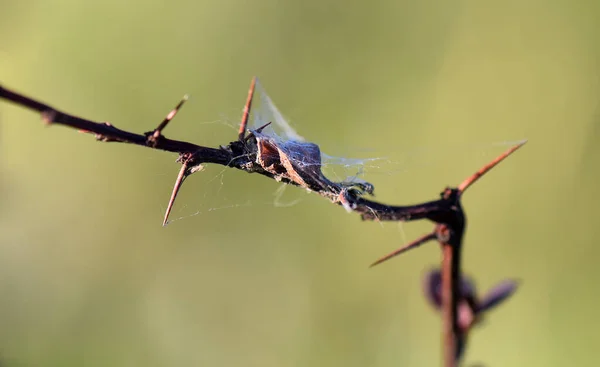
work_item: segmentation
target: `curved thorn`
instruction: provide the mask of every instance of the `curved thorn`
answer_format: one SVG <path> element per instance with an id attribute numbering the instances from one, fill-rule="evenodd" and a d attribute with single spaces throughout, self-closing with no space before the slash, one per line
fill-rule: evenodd
<path id="1" fill-rule="evenodd" d="M 245 135 L 248 121 L 252 103 L 253 97 L 254 92 L 257 78 L 253 76 L 248 93 L 247 100 L 243 110 L 243 114 L 238 134 L 238 138 L 241 142 L 243 140 Z"/>
<path id="2" fill-rule="evenodd" d="M 506 151 L 484 166 L 479 170 L 471 176 L 466 179 L 458 186 L 458 190 L 461 195 L 469 187 L 485 174 L 510 155 L 522 146 L 528 141 L 526 139 L 518 144 L 512 147 Z"/>
<path id="3" fill-rule="evenodd" d="M 411 249 L 418 247 L 427 242 L 436 238 L 436 233 L 432 232 L 419 238 L 412 242 L 404 246 L 385 256 L 379 259 L 369 266 L 372 267 L 382 263 Z"/>

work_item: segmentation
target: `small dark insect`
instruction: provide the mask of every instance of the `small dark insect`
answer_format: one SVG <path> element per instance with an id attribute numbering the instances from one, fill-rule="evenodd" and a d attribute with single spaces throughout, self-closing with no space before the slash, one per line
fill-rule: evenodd
<path id="1" fill-rule="evenodd" d="M 478 298 L 476 288 L 472 279 L 465 276 L 461 276 L 459 287 L 460 293 L 460 297 L 458 300 L 458 321 L 459 331 L 456 359 L 459 360 L 464 352 L 468 334 L 472 327 L 481 324 L 484 313 L 498 305 L 510 297 L 515 291 L 518 285 L 518 281 L 514 280 L 505 280 L 496 285 L 486 294 L 482 298 Z M 442 305 L 442 278 L 440 270 L 435 269 L 428 272 L 424 279 L 423 288 L 424 294 L 427 300 L 437 311 L 441 311 Z"/>

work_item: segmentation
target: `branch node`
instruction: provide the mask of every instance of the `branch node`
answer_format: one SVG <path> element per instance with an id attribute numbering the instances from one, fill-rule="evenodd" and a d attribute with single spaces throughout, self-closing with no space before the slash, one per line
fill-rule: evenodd
<path id="1" fill-rule="evenodd" d="M 43 119 L 44 124 L 49 125 L 51 125 L 55 119 L 56 115 L 57 115 L 57 111 L 50 109 L 51 110 L 46 110 L 41 113 L 42 121 Z"/>
<path id="2" fill-rule="evenodd" d="M 343 188 L 340 192 L 338 196 L 338 200 L 341 204 L 344 209 L 349 213 L 352 213 L 354 209 L 351 203 L 348 198 L 349 192 L 348 193 L 348 188 Z"/>
<path id="3" fill-rule="evenodd" d="M 441 243 L 449 243 L 453 234 L 451 229 L 448 225 L 444 224 L 438 224 L 440 225 L 436 226 L 435 232 L 437 241 Z"/>

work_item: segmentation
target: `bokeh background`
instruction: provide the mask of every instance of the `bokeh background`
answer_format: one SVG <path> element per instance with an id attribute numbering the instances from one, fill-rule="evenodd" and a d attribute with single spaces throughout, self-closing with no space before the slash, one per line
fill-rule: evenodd
<path id="1" fill-rule="evenodd" d="M 375 184 L 378 201 L 407 204 L 436 198 L 443 187 L 456 184 L 515 140 L 527 138 L 529 143 L 470 190 L 463 201 L 470 221 L 465 241 L 464 267 L 484 291 L 505 277 L 523 280 L 517 295 L 490 314 L 484 326 L 473 331 L 466 357 L 467 364 L 481 362 L 488 366 L 597 366 L 600 310 L 597 193 L 600 158 L 600 3 L 596 1 L 272 1 L 0 1 L 0 82 L 72 113 L 138 132 L 151 130 L 186 92 L 192 97 L 166 132 L 167 136 L 215 147 L 233 140 L 251 76 L 258 75 L 274 101 L 300 133 L 334 155 L 387 154 L 394 168 L 366 171 L 364 178 Z M 318 197 L 289 187 L 284 194 L 303 199 L 296 206 L 279 206 L 273 197 L 281 185 L 260 176 L 211 166 L 187 180 L 172 216 L 179 219 L 163 229 L 161 220 L 178 168 L 173 154 L 124 145 L 96 143 L 93 138 L 61 127 L 47 128 L 30 112 L 0 101 L 0 364 L 10 366 L 434 366 L 440 363 L 440 320 L 422 298 L 421 281 L 424 272 L 439 262 L 439 251 L 434 243 L 373 270 L 366 267 L 372 260 L 431 229 L 430 223 L 387 224 L 367 223 Z"/>

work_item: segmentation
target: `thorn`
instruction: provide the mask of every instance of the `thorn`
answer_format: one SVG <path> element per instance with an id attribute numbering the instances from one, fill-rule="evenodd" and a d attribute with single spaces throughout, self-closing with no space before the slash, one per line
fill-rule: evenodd
<path id="1" fill-rule="evenodd" d="M 188 171 L 188 167 L 187 163 L 183 163 L 182 167 L 178 175 L 172 191 L 172 192 L 165 214 L 163 222 L 163 226 L 166 226 L 168 222 L 168 218 L 175 201 L 177 195 L 185 178 L 189 175 Z"/>
<path id="2" fill-rule="evenodd" d="M 47 125 L 51 125 L 56 117 L 56 111 L 54 110 L 50 109 L 42 112 L 41 114 L 43 122 Z"/>
<path id="3" fill-rule="evenodd" d="M 432 232 L 419 238 L 412 242 L 402 247 L 372 263 L 369 267 L 373 267 L 382 263 L 411 249 L 418 247 L 427 242 L 436 238 L 436 233 Z"/>
<path id="4" fill-rule="evenodd" d="M 261 133 L 263 129 L 264 129 L 272 123 L 270 122 L 267 123 L 256 129 L 251 131 L 244 139 L 243 137 L 243 141 L 248 141 L 253 135 L 254 137 L 254 132 L 256 132 Z"/>
<path id="5" fill-rule="evenodd" d="M 267 123 L 256 129 L 254 130 L 260 133 L 263 131 L 261 130 L 263 130 L 270 125 L 271 125 L 272 122 L 271 121 Z"/>
<path id="6" fill-rule="evenodd" d="M 528 140 L 524 140 L 506 151 L 484 166 L 478 171 L 471 176 L 466 179 L 458 186 L 458 190 L 461 195 L 469 187 L 485 174 L 510 155 L 524 145 Z"/>
<path id="7" fill-rule="evenodd" d="M 160 136 L 162 131 L 167 125 L 175 116 L 186 101 L 188 100 L 189 96 L 186 94 L 173 110 L 170 111 L 165 118 L 153 132 L 152 137 L 155 141 Z"/>
<path id="8" fill-rule="evenodd" d="M 250 87 L 248 93 L 247 100 L 243 110 L 243 113 L 241 122 L 238 135 L 238 139 L 241 141 L 244 140 L 245 135 L 248 121 L 252 103 L 253 97 L 254 92 L 257 79 L 256 77 L 253 77 L 251 81 Z"/>

